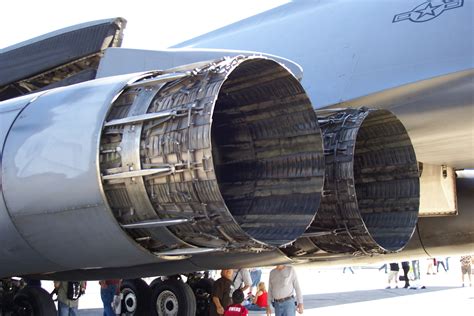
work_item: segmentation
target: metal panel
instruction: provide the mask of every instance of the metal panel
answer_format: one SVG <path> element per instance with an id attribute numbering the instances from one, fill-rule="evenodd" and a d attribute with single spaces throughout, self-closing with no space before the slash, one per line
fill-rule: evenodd
<path id="1" fill-rule="evenodd" d="M 409 12 L 424 1 L 388 1 L 358 1 L 334 0 L 330 1 L 294 1 L 180 44 L 175 47 L 199 48 L 242 49 L 266 52 L 286 57 L 300 64 L 304 70 L 303 86 L 317 109 L 331 105 L 357 107 L 363 106 L 387 109 L 396 114 L 410 134 L 419 161 L 437 165 L 447 165 L 457 169 L 474 168 L 472 141 L 474 137 L 474 106 L 473 102 L 474 80 L 474 38 L 473 33 L 474 1 L 436 1 L 440 6 L 436 15 L 423 15 L 434 18 L 421 24 L 406 20 L 393 23 L 394 17 Z M 463 3 L 462 7 L 451 10 L 441 9 L 448 3 Z M 345 23 L 337 23 L 341 19 Z"/>
<path id="2" fill-rule="evenodd" d="M 29 77 L 72 61 L 81 58 L 94 54 L 110 46 L 119 46 L 121 39 L 121 33 L 126 23 L 125 19 L 117 18 L 90 22 L 70 27 L 46 34 L 36 38 L 0 50 L 0 86 L 8 84 L 21 79 Z"/>
<path id="3" fill-rule="evenodd" d="M 47 269 L 58 270 L 59 266 L 44 258 L 41 253 L 36 252 L 20 234 L 11 219 L 6 207 L 2 194 L 0 194 L 0 243 L 3 247 L 0 247 L 0 277 L 6 277 L 14 275 L 19 270 L 31 273 Z M 0 102 L 0 170 L 2 163 L 1 159 L 4 143 L 11 125 L 22 110 L 33 100 L 38 96 L 36 95 L 29 95 L 29 96 L 18 98 L 12 101 Z M 1 172 L 0 175 L 0 191 L 3 193 L 3 180 Z"/>
<path id="4" fill-rule="evenodd" d="M 441 166 L 426 164 L 420 164 L 421 169 L 420 186 L 420 217 L 445 216 L 452 216 L 458 214 L 456 192 L 456 174 L 453 168 L 445 166 Z"/>
<path id="5" fill-rule="evenodd" d="M 163 275 L 183 274 L 191 272 L 206 270 L 210 268 L 214 269 L 235 268 L 258 266 L 263 266 L 268 265 L 270 261 L 273 264 L 290 264 L 292 261 L 277 249 L 272 251 L 259 253 L 226 253 L 224 252 L 212 254 L 199 254 L 189 259 L 177 261 L 170 261 L 153 264 L 114 268 L 94 269 L 66 271 L 44 275 L 33 275 L 30 277 L 38 277 L 51 280 L 90 280 L 120 278 L 128 278 L 154 277 L 158 274 Z"/>
<path id="6" fill-rule="evenodd" d="M 9 130 L 12 124 L 18 115 L 26 106 L 40 95 L 40 93 L 34 94 L 17 98 L 13 100 L 0 102 L 0 146 L 0 153 L 2 152 L 4 143 L 7 136 Z"/>
<path id="7" fill-rule="evenodd" d="M 25 240 L 38 252 L 42 254 L 51 261 L 68 268 L 84 268 L 94 266 L 114 266 L 151 263 L 154 257 L 129 239 L 115 220 L 104 198 L 98 174 L 98 159 L 99 137 L 103 122 L 110 105 L 122 89 L 138 75 L 127 75 L 89 82 L 51 91 L 26 108 L 13 125 L 5 145 L 2 168 L 3 172 L 3 189 L 5 201 L 12 220 Z"/>
<path id="8" fill-rule="evenodd" d="M 169 71 L 182 71 L 188 69 L 201 68 L 213 60 L 224 57 L 241 56 L 262 56 L 273 59 L 282 64 L 290 70 L 294 76 L 301 80 L 303 76 L 303 71 L 300 65 L 288 59 L 270 54 L 247 50 L 194 49 L 169 49 L 156 51 L 122 48 L 116 48 L 114 47 L 105 49 L 104 57 L 101 59 L 97 74 L 97 78 L 148 70 L 161 69 L 169 69 Z M 181 67 L 184 65 L 188 67 Z"/>
<path id="9" fill-rule="evenodd" d="M 414 23 L 410 21 L 392 23 L 394 16 L 403 12 L 410 11 L 413 7 L 405 1 L 385 1 L 381 6 L 379 1 L 357 1 L 335 0 L 333 1 L 291 1 L 281 6 L 176 45 L 180 48 L 241 49 L 265 52 L 286 57 L 300 64 L 304 70 L 303 85 L 316 108 L 337 103 L 412 82 L 472 68 L 474 51 L 472 25 L 474 10 L 474 1 L 465 1 L 463 7 L 445 12 L 439 17 L 425 23 Z M 423 37 L 423 43 L 419 43 L 421 33 Z M 336 23 L 341 19 L 345 23 Z"/>

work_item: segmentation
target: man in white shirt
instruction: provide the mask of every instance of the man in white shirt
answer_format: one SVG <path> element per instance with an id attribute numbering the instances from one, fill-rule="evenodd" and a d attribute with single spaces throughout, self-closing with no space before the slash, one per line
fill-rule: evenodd
<path id="1" fill-rule="evenodd" d="M 235 269 L 232 277 L 233 287 L 232 292 L 235 290 L 240 289 L 244 291 L 250 288 L 252 284 L 252 281 L 249 269 L 243 268 L 239 269 Z"/>
<path id="2" fill-rule="evenodd" d="M 288 316 L 295 315 L 296 309 L 301 315 L 303 312 L 303 297 L 294 268 L 290 266 L 278 265 L 275 269 L 271 270 L 269 278 L 268 297 L 268 308 L 270 313 L 272 304 L 275 309 L 275 316 Z M 294 293 L 297 295 L 295 299 Z"/>

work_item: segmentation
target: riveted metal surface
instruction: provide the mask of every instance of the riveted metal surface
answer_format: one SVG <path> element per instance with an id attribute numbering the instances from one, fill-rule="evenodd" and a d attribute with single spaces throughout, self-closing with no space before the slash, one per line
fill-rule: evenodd
<path id="1" fill-rule="evenodd" d="M 47 91 L 26 107 L 14 122 L 6 139 L 2 159 L 2 189 L 7 210 L 18 232 L 32 249 L 52 264 L 43 271 L 52 271 L 114 265 L 118 266 L 156 262 L 157 258 L 138 245 L 125 233 L 112 215 L 103 195 L 98 166 L 98 153 L 100 132 L 109 107 L 128 82 L 137 80 L 141 75 L 135 74 L 97 80 Z M 18 270 L 22 273 L 30 270 Z"/>
<path id="2" fill-rule="evenodd" d="M 406 130 L 397 118 L 387 110 L 368 110 L 363 108 L 358 110 L 347 110 L 329 115 L 319 120 L 323 132 L 326 163 L 326 175 L 321 206 L 311 226 L 306 233 L 318 247 L 328 252 L 379 253 L 390 251 L 397 251 L 403 248 L 412 236 L 417 221 L 419 205 L 419 186 L 418 169 L 415 154 Z"/>
<path id="3" fill-rule="evenodd" d="M 124 119 L 132 123 L 105 126 L 102 137 L 102 173 L 106 176 L 128 171 L 129 166 L 124 164 L 123 149 L 124 133 L 132 128 L 141 129 L 140 153 L 141 165 L 138 169 L 168 168 L 169 172 L 143 176 L 148 196 L 154 210 L 147 219 L 176 219 L 183 218 L 191 220 L 166 228 L 189 246 L 224 248 L 231 251 L 250 250 L 261 251 L 293 241 L 303 233 L 312 220 L 319 204 L 323 180 L 324 161 L 321 136 L 316 117 L 310 102 L 298 81 L 282 66 L 273 60 L 251 57 L 240 57 L 215 61 L 189 73 L 186 77 L 166 83 L 156 94 L 146 113 L 169 113 L 169 116 L 135 121 L 129 111 L 134 98 L 132 90 L 127 90 L 116 102 L 106 121 Z M 131 196 L 135 194 L 123 184 L 137 179 L 113 180 L 104 180 L 104 188 L 116 217 L 121 224 L 132 224 L 142 220 Z M 179 247 L 152 236 L 152 228 L 130 230 L 130 234 L 153 252 Z"/>
<path id="4" fill-rule="evenodd" d="M 9 131 L 15 120 L 24 108 L 38 97 L 42 93 L 37 93 L 30 95 L 16 98 L 0 102 L 0 243 L 2 246 L 0 248 L 0 278 L 14 275 L 19 271 L 24 271 L 28 273 L 50 269 L 60 270 L 61 267 L 45 258 L 41 252 L 36 251 L 20 233 L 11 218 L 3 198 L 3 189 L 4 181 L 2 173 L 2 161 L 4 144 L 7 138 Z"/>

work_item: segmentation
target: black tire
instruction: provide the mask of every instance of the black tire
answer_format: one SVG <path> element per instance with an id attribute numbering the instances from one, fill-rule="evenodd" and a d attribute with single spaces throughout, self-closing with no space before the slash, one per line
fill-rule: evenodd
<path id="1" fill-rule="evenodd" d="M 152 289 L 157 285 L 155 284 L 161 283 L 164 281 L 159 277 L 155 279 L 150 283 L 149 287 Z"/>
<path id="2" fill-rule="evenodd" d="M 209 314 L 209 310 L 211 302 L 211 297 L 214 280 L 206 278 L 207 279 L 201 279 L 194 283 L 190 284 L 196 299 L 196 316 L 206 316 Z"/>
<path id="3" fill-rule="evenodd" d="M 151 289 L 145 281 L 141 279 L 131 279 L 127 280 L 124 280 L 121 285 L 121 292 L 123 296 L 122 300 L 121 309 L 121 314 L 128 316 L 136 316 L 149 315 L 150 302 L 151 296 Z"/>
<path id="4" fill-rule="evenodd" d="M 25 287 L 16 294 L 14 298 L 14 303 L 16 311 L 16 315 L 21 316 L 49 316 L 57 314 L 56 308 L 52 299 L 49 293 L 45 290 L 39 287 Z"/>
<path id="5" fill-rule="evenodd" d="M 190 286 L 184 283 L 180 280 L 173 279 L 169 279 L 164 281 L 155 283 L 152 287 L 152 315 L 159 316 L 196 316 L 196 300 L 193 292 Z"/>

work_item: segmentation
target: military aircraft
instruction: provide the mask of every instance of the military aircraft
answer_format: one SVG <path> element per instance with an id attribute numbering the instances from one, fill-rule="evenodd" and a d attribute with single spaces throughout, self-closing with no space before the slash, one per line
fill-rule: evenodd
<path id="1" fill-rule="evenodd" d="M 50 315 L 56 310 L 49 294 L 40 288 L 25 286 L 16 277 L 49 280 L 71 280 L 124 279 L 122 309 L 126 315 L 194 315 L 204 312 L 211 280 L 199 277 L 205 270 L 286 264 L 318 265 L 371 263 L 406 258 L 471 253 L 474 245 L 474 173 L 474 135 L 473 2 L 458 0 L 361 2 L 342 1 L 294 1 L 163 51 L 120 48 L 126 20 L 119 18 L 90 22 L 56 31 L 0 50 L 0 190 L 0 315 Z M 162 276 L 148 285 L 141 277 Z"/>

